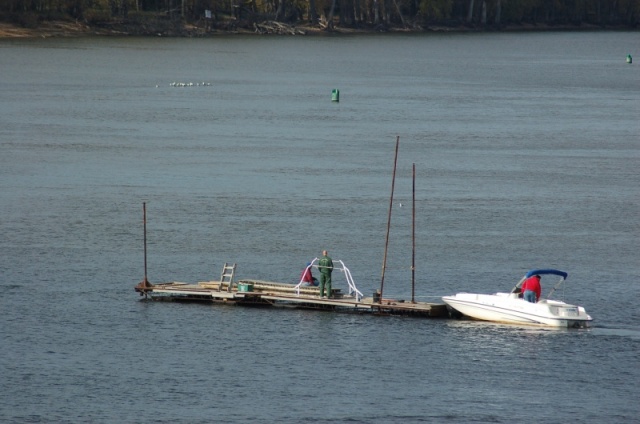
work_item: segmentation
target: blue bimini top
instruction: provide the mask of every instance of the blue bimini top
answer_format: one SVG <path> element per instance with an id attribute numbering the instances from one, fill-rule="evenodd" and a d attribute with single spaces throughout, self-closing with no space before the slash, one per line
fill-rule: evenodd
<path id="1" fill-rule="evenodd" d="M 559 270 L 551 269 L 536 269 L 529 271 L 525 276 L 525 278 L 528 278 L 534 275 L 556 275 L 560 276 L 564 279 L 566 279 L 568 275 L 568 273 Z"/>

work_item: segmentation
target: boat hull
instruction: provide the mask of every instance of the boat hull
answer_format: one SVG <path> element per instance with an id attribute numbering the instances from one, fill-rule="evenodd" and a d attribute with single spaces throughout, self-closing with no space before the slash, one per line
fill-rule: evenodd
<path id="1" fill-rule="evenodd" d="M 592 320 L 583 307 L 567 304 L 561 301 L 549 300 L 543 300 L 537 303 L 531 303 L 519 298 L 516 294 L 504 293 L 498 293 L 493 295 L 464 293 L 459 293 L 453 296 L 446 296 L 442 298 L 447 305 L 456 311 L 468 317 L 479 320 L 515 324 L 546 326 L 564 328 L 587 328 Z"/>

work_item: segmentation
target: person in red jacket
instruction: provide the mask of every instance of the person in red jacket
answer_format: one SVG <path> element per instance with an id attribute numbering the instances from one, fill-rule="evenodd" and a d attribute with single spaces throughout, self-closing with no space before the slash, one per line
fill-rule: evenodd
<path id="1" fill-rule="evenodd" d="M 524 281 L 522 285 L 523 298 L 527 301 L 533 303 L 537 302 L 541 295 L 541 287 L 540 283 L 541 277 L 538 275 L 533 275 Z"/>

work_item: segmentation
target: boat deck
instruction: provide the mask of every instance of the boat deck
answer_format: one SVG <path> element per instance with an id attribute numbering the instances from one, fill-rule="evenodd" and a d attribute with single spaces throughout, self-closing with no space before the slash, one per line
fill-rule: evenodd
<path id="1" fill-rule="evenodd" d="M 375 299 L 371 297 L 358 297 L 345 294 L 338 288 L 332 289 L 332 298 L 320 298 L 319 293 L 319 288 L 314 286 L 301 286 L 297 289 L 295 285 L 290 284 L 257 280 L 241 280 L 237 282 L 207 281 L 194 284 L 175 282 L 152 284 L 142 281 L 134 289 L 147 299 L 170 301 L 194 301 L 230 304 L 242 306 L 284 307 L 344 312 L 370 313 L 384 315 L 401 315 L 421 317 L 438 317 L 445 318 L 449 316 L 446 305 L 442 303 L 412 302 L 399 299 Z"/>

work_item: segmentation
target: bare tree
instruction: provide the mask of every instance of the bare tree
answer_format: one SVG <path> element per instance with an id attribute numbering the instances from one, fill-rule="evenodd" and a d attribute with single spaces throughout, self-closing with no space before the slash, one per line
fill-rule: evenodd
<path id="1" fill-rule="evenodd" d="M 393 0 L 396 10 L 399 16 L 403 27 L 407 27 L 406 26 L 405 20 L 398 4 L 397 0 Z"/>
<path id="2" fill-rule="evenodd" d="M 335 9 L 336 1 L 337 0 L 332 0 L 332 2 L 329 14 L 327 18 L 327 29 L 333 29 L 333 18 Z"/>
<path id="3" fill-rule="evenodd" d="M 469 0 L 469 5 L 467 17 L 467 22 L 470 23 L 472 22 L 473 15 L 474 1 L 476 0 Z"/>
<path id="4" fill-rule="evenodd" d="M 317 13 L 315 0 L 309 0 L 309 11 L 308 18 L 310 22 L 314 24 L 318 22 L 318 17 Z"/>
<path id="5" fill-rule="evenodd" d="M 284 10 L 285 6 L 284 4 L 285 0 L 279 0 L 277 4 L 277 8 L 275 14 L 275 18 L 273 18 L 277 21 L 279 21 L 281 20 L 283 15 L 284 15 Z"/>

